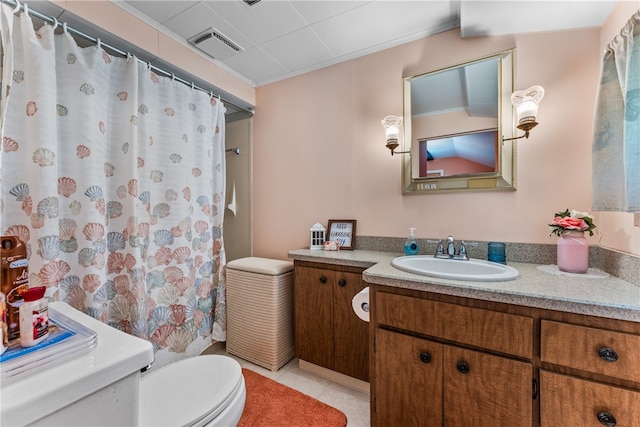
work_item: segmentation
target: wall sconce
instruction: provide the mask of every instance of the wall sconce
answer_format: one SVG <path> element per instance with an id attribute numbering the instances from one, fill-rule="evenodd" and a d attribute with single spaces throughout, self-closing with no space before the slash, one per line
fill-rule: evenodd
<path id="1" fill-rule="evenodd" d="M 394 153 L 399 154 L 409 153 L 410 151 L 397 152 L 393 151 L 399 146 L 400 141 L 400 135 L 402 123 L 402 117 L 390 115 L 381 120 L 381 124 L 385 131 L 386 143 L 386 147 L 391 150 L 391 154 L 394 155 Z"/>
<path id="2" fill-rule="evenodd" d="M 525 132 L 525 134 L 517 137 L 509 138 L 503 138 L 504 141 L 524 138 L 528 138 L 530 130 L 537 126 L 536 118 L 538 110 L 538 106 L 544 95 L 544 88 L 540 86 L 533 86 L 525 90 L 514 92 L 511 96 L 511 101 L 516 110 L 516 117 L 518 121 L 517 128 Z"/>

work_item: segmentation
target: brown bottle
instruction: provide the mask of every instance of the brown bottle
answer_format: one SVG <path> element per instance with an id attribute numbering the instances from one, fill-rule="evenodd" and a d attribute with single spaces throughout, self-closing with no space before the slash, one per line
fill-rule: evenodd
<path id="1" fill-rule="evenodd" d="M 19 309 L 23 302 L 22 292 L 27 289 L 29 285 L 28 262 L 26 245 L 15 236 L 0 236 L 1 269 L 0 280 L 0 290 L 6 297 L 7 310 L 8 336 L 8 340 L 19 339 L 20 335 L 19 326 Z"/>

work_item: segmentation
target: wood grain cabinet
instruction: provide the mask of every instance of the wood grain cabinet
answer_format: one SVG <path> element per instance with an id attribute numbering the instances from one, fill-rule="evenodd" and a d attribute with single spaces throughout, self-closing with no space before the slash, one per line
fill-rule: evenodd
<path id="1" fill-rule="evenodd" d="M 554 365 L 540 371 L 540 384 L 541 390 L 540 409 L 542 425 L 595 426 L 640 426 L 640 391 L 618 386 L 611 382 L 619 380 L 640 383 L 640 335 L 553 321 L 541 320 L 541 359 L 543 363 Z M 587 378 L 580 378 L 582 372 L 586 374 Z"/>
<path id="2" fill-rule="evenodd" d="M 507 304 L 379 285 L 370 285 L 372 320 L 371 424 L 375 427 L 413 426 L 482 427 L 487 426 L 640 427 L 640 323 L 636 322 Z"/>
<path id="3" fill-rule="evenodd" d="M 369 324 L 359 319 L 352 310 L 352 298 L 366 286 L 362 278 L 362 268 L 314 263 L 296 260 L 294 264 L 294 284 L 295 338 L 296 356 L 300 359 L 364 381 L 369 381 Z"/>
<path id="4" fill-rule="evenodd" d="M 513 354 L 532 359 L 533 325 L 531 318 L 383 292 L 376 292 L 374 342 L 373 426 L 470 426 L 515 427 L 532 425 L 532 391 L 533 367 L 531 363 L 508 355 Z M 502 355 L 480 349 L 466 348 L 468 344 L 482 347 L 483 341 L 487 347 L 500 349 Z"/>

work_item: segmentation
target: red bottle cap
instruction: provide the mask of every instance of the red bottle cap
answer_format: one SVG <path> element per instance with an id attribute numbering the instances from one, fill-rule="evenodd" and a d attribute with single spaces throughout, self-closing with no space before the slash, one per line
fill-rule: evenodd
<path id="1" fill-rule="evenodd" d="M 44 286 L 40 286 L 36 287 L 30 288 L 22 292 L 22 298 L 23 298 L 25 302 L 29 302 L 38 300 L 44 297 L 44 295 L 46 291 L 46 287 Z"/>

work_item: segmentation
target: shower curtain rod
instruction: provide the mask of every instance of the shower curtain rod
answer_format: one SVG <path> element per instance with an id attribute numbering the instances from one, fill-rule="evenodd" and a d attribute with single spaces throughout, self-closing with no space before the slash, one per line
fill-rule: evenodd
<path id="1" fill-rule="evenodd" d="M 32 15 L 52 25 L 56 25 L 63 24 L 68 32 L 72 33 L 84 39 L 97 44 L 98 46 L 105 47 L 124 57 L 128 57 L 133 55 L 109 44 L 99 39 L 82 32 L 59 21 L 54 17 L 45 15 L 27 6 L 28 10 L 28 14 Z M 208 90 L 196 85 L 192 82 L 188 81 L 177 76 L 173 73 L 152 65 L 151 63 L 134 56 L 140 62 L 145 64 L 152 70 L 160 73 L 190 87 L 204 92 L 216 97 L 226 104 L 228 104 L 248 113 L 253 117 L 254 111 L 238 105 L 223 98 L 218 94 L 214 94 L 212 90 Z M 4 3 L 14 8 L 14 13 L 25 10 L 25 4 L 17 0 L 0 0 L 1 3 Z"/>

